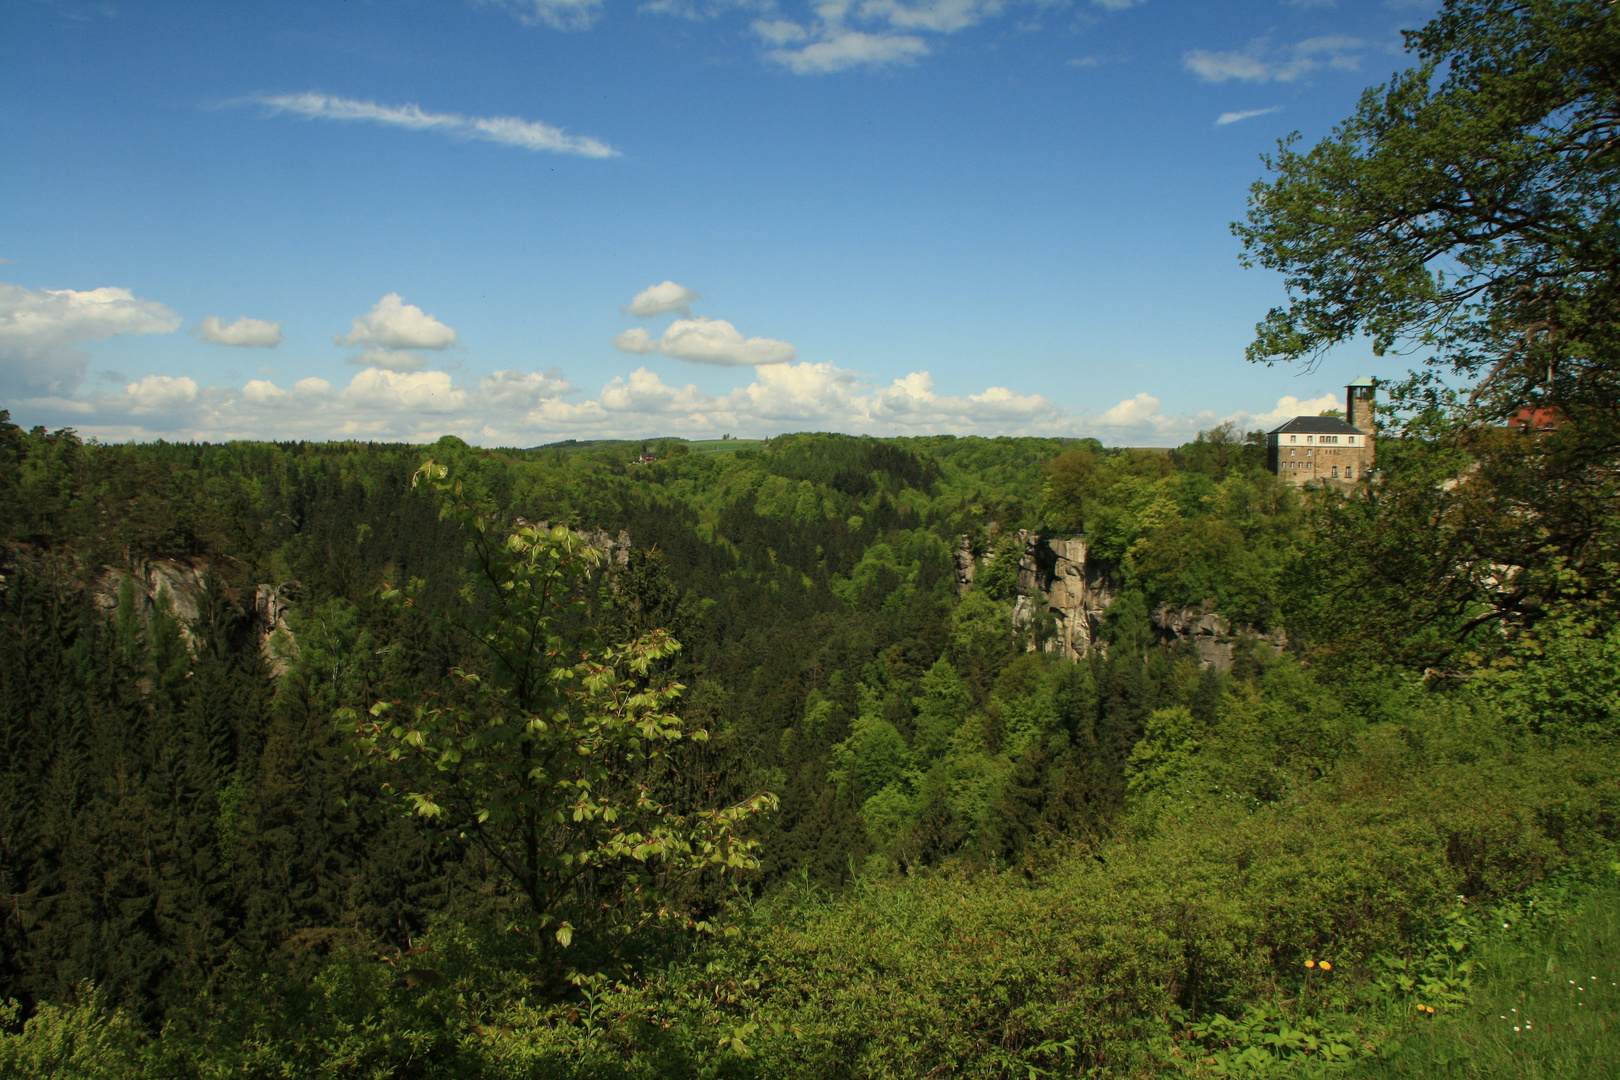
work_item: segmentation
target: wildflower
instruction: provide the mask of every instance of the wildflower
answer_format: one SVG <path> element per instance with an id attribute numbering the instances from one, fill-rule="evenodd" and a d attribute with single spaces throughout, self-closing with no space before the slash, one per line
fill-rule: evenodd
<path id="1" fill-rule="evenodd" d="M 1322 961 L 1319 966 L 1322 971 L 1331 971 L 1332 967 L 1331 963 L 1327 961 Z"/>
<path id="2" fill-rule="evenodd" d="M 1521 1029 L 1519 1026 L 1515 1025 L 1513 1030 L 1518 1033 Z"/>
<path id="3" fill-rule="evenodd" d="M 1308 969 L 1314 968 L 1316 965 L 1316 961 L 1313 959 L 1307 959 L 1303 965 Z"/>

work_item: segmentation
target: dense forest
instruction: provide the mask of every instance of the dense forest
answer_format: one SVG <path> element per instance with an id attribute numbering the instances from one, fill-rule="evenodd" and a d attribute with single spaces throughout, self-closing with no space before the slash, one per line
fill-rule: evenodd
<path id="1" fill-rule="evenodd" d="M 1264 437 L 1222 425 L 1173 450 L 1110 448 L 1085 439 L 783 435 L 764 443 L 574 442 L 529 449 L 339 443 L 105 444 L 0 418 L 0 1064 L 7 1075 L 109 1077 L 854 1077 L 1600 1075 L 1614 1067 L 1620 955 L 1620 630 L 1613 186 L 1616 40 L 1607 4 L 1453 2 L 1410 42 L 1424 65 L 1368 93 L 1356 117 L 1309 154 L 1282 147 L 1237 233 L 1255 262 L 1286 274 L 1291 300 L 1262 322 L 1251 360 L 1305 362 L 1358 335 L 1435 352 L 1381 407 L 1376 476 L 1297 488 L 1266 471 Z M 1062 609 L 1042 558 L 1074 550 L 1094 605 Z M 1058 637 L 1058 617 L 1086 620 L 1083 650 Z"/>

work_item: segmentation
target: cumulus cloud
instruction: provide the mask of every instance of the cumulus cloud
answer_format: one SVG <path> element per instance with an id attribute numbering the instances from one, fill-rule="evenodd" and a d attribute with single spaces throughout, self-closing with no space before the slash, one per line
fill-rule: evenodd
<path id="1" fill-rule="evenodd" d="M 1327 409 L 1343 409 L 1343 404 L 1336 395 L 1330 394 L 1303 400 L 1293 395 L 1281 397 L 1272 409 L 1261 412 L 1241 410 L 1223 416 L 1210 409 L 1191 414 L 1168 416 L 1162 412 L 1160 399 L 1143 391 L 1119 402 L 1092 419 L 1080 421 L 1080 429 L 1114 445 L 1175 446 L 1192 440 L 1200 432 L 1230 421 L 1242 431 L 1268 430 L 1296 416 L 1314 416 Z"/>
<path id="2" fill-rule="evenodd" d="M 449 433 L 486 445 L 533 445 L 562 438 L 639 437 L 670 433 L 705 438 L 724 432 L 763 435 L 789 430 L 840 430 L 855 433 L 1072 434 L 1072 419 L 1045 398 L 997 387 L 958 396 L 938 393 L 928 372 L 914 372 L 881 386 L 833 364 L 774 363 L 753 369 L 746 382 L 720 394 L 689 384 L 668 383 L 646 367 L 609 379 L 594 396 L 583 395 L 558 371 L 501 371 L 460 382 L 444 371 L 396 372 L 373 367 L 356 373 L 342 390 L 318 378 L 302 379 L 289 390 L 268 379 L 251 379 L 241 387 L 200 387 L 193 379 L 150 375 L 113 393 L 25 401 L 22 422 L 71 423 L 83 433 L 113 439 L 344 438 L 427 442 Z"/>
<path id="3" fill-rule="evenodd" d="M 523 372 L 512 370 L 497 371 L 479 380 L 476 385 L 476 395 L 493 409 L 532 409 L 549 399 L 559 398 L 576 392 L 574 386 L 564 378 L 560 370 L 553 368 L 545 372 Z"/>
<path id="4" fill-rule="evenodd" d="M 347 363 L 363 367 L 374 367 L 390 371 L 403 372 L 419 371 L 426 366 L 426 359 L 419 354 L 409 351 L 374 347 L 347 359 Z"/>
<path id="5" fill-rule="evenodd" d="M 266 407 L 278 407 L 293 402 L 294 394 L 279 388 L 272 382 L 255 379 L 245 384 L 243 388 L 243 398 L 253 404 Z"/>
<path id="6" fill-rule="evenodd" d="M 66 289 L 32 289 L 0 282 L 0 383 L 20 390 L 57 394 L 73 392 L 83 381 L 89 356 L 77 345 L 120 335 L 172 334 L 182 323 L 178 315 L 160 302 L 138 299 L 127 288 L 105 287 L 81 291 Z"/>
<path id="7" fill-rule="evenodd" d="M 669 280 L 665 280 L 638 293 L 629 304 L 621 309 L 622 313 L 642 318 L 649 318 L 669 312 L 677 312 L 684 316 L 690 316 L 690 304 L 700 298 L 698 292 Z"/>
<path id="8" fill-rule="evenodd" d="M 199 385 L 190 377 L 172 377 L 156 375 L 147 375 L 139 381 L 128 384 L 124 390 L 136 412 L 167 412 L 189 405 L 199 397 Z"/>
<path id="9" fill-rule="evenodd" d="M 244 317 L 226 325 L 218 316 L 208 316 L 194 328 L 195 335 L 202 341 L 220 345 L 263 348 L 274 347 L 283 341 L 282 323 Z"/>
<path id="10" fill-rule="evenodd" d="M 1112 445 L 1175 446 L 1228 420 L 1242 430 L 1268 430 L 1290 418 L 1343 407 L 1337 396 L 1279 398 L 1271 409 L 1165 415 L 1160 399 L 1145 390 L 1100 410 L 1068 410 L 1039 395 L 1001 386 L 960 393 L 941 393 L 929 371 L 913 371 L 883 383 L 829 363 L 787 362 L 756 366 L 728 390 L 716 391 L 665 379 L 645 366 L 607 380 L 594 395 L 580 392 L 559 370 L 506 370 L 468 379 L 442 371 L 395 371 L 372 367 L 355 373 L 344 388 L 312 376 L 285 388 L 266 378 L 252 379 L 240 387 L 201 386 L 192 378 L 150 374 L 114 392 L 24 399 L 10 403 L 19 423 L 71 424 L 84 434 L 109 439 L 360 439 L 420 442 L 451 433 L 481 445 L 531 446 L 564 438 L 640 438 L 671 434 L 703 439 L 723 433 L 758 436 L 803 429 L 881 435 L 953 434 L 1095 436 Z"/>
<path id="11" fill-rule="evenodd" d="M 562 129 L 541 122 L 512 117 L 470 117 L 454 113 L 430 113 L 415 104 L 392 106 L 310 92 L 293 94 L 257 96 L 245 100 L 263 106 L 273 115 L 287 114 L 308 119 L 371 123 L 417 131 L 437 132 L 463 140 L 485 141 L 535 151 L 550 151 L 594 158 L 618 157 L 619 152 L 600 140 L 590 137 L 569 135 Z"/>
<path id="12" fill-rule="evenodd" d="M 372 343 L 391 349 L 417 349 L 442 350 L 457 343 L 457 336 L 454 330 L 417 306 L 405 303 L 398 293 L 386 294 L 365 316 L 354 318 L 349 334 L 334 336 L 336 343 L 347 346 Z"/>
<path id="13" fill-rule="evenodd" d="M 343 394 L 347 404 L 363 409 L 397 412 L 444 413 L 460 410 L 467 404 L 469 396 L 466 390 L 454 387 L 450 374 L 442 371 L 424 372 L 401 372 L 371 368 L 357 374 Z"/>
<path id="14" fill-rule="evenodd" d="M 1216 126 L 1223 126 L 1254 117 L 1276 113 L 1282 111 L 1282 105 L 1265 108 L 1221 113 L 1215 122 Z"/>
<path id="15" fill-rule="evenodd" d="M 1310 38 L 1289 46 L 1275 46 L 1267 38 L 1254 39 L 1243 50 L 1230 51 L 1191 50 L 1183 54 L 1183 67 L 1208 82 L 1222 83 L 1231 80 L 1250 82 L 1290 82 L 1325 65 L 1344 70 L 1355 70 L 1360 64 L 1359 49 L 1365 48 L 1365 41 L 1344 35 L 1328 35 Z"/>
<path id="16" fill-rule="evenodd" d="M 791 344 L 773 339 L 757 337 L 745 337 L 727 320 L 699 317 L 675 320 L 657 340 L 641 327 L 633 328 L 614 338 L 614 345 L 622 351 L 639 354 L 656 353 L 691 362 L 727 366 L 755 366 L 789 363 L 796 357 L 796 348 Z"/>

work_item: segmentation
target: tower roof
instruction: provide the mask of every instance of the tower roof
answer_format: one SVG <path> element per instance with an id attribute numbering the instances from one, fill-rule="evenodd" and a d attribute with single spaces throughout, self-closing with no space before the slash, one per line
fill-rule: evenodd
<path id="1" fill-rule="evenodd" d="M 1362 376 L 1353 380 L 1347 385 L 1353 387 L 1375 387 L 1376 383 L 1371 377 Z"/>

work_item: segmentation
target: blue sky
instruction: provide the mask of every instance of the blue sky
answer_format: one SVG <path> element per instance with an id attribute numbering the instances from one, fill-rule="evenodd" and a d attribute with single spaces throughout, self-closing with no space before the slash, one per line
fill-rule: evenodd
<path id="1" fill-rule="evenodd" d="M 1348 348 L 1309 373 L 1243 362 L 1252 327 L 1283 295 L 1275 275 L 1240 268 L 1228 223 L 1242 214 L 1263 153 L 1290 130 L 1317 140 L 1351 112 L 1361 89 L 1408 65 L 1397 31 L 1424 23 L 1432 4 L 1327 2 L 759 0 L 361 0 L 251 4 L 9 1 L 0 17 L 0 403 L 22 424 L 68 425 L 101 438 L 426 438 L 452 432 L 479 444 L 528 445 L 570 437 L 767 435 L 785 431 L 1095 435 L 1112 444 L 1172 445 L 1228 417 L 1253 427 L 1324 407 L 1355 375 L 1398 375 L 1401 364 Z"/>

